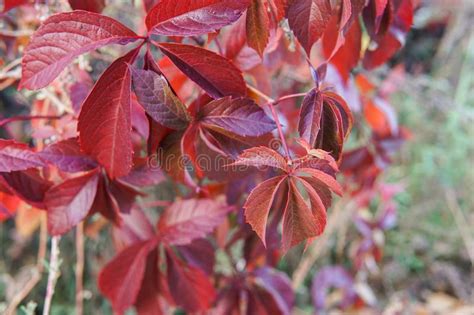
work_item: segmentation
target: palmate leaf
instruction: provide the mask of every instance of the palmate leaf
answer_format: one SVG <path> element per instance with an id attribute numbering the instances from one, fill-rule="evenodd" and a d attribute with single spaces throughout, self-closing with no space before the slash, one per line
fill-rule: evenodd
<path id="1" fill-rule="evenodd" d="M 161 0 L 151 9 L 146 18 L 146 24 L 149 30 L 154 34 L 172 36 L 184 36 L 201 35 L 215 31 L 236 21 L 243 13 L 249 4 L 249 0 L 180 0 L 178 4 L 175 0 Z"/>
<path id="2" fill-rule="evenodd" d="M 25 51 L 22 61 L 22 78 L 19 86 L 31 89 L 38 89 L 46 86 L 57 77 L 60 73 L 75 57 L 108 44 L 126 44 L 140 39 L 140 37 L 121 23 L 109 17 L 92 12 L 80 11 L 61 13 L 53 15 L 45 21 L 35 33 Z"/>
<path id="3" fill-rule="evenodd" d="M 334 165 L 333 160 L 328 154 L 323 161 L 316 157 L 308 156 L 298 159 L 307 159 L 305 163 L 293 161 L 283 164 L 286 159 L 277 152 L 270 149 L 253 148 L 243 151 L 242 158 L 238 158 L 235 164 L 251 165 L 256 167 L 269 166 L 275 166 L 285 174 L 267 180 L 255 187 L 251 192 L 244 206 L 246 220 L 265 245 L 267 219 L 271 209 L 276 207 L 281 210 L 283 218 L 282 246 L 284 251 L 301 242 L 319 235 L 323 232 L 326 222 L 327 195 L 319 196 L 320 191 L 330 190 L 338 194 L 343 194 L 340 186 L 331 174 L 328 174 L 324 167 Z M 287 192 L 285 205 L 278 205 L 274 204 L 277 194 L 285 191 Z M 305 201 L 300 191 L 302 186 L 308 196 L 309 202 Z M 267 162 L 272 158 L 274 162 Z M 278 209 L 274 211 L 279 214 Z M 325 199 L 326 203 L 321 200 Z"/>

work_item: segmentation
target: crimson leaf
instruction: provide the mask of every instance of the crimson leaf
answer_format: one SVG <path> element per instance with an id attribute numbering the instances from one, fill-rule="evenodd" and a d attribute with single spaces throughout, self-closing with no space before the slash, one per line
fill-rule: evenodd
<path id="1" fill-rule="evenodd" d="M 80 176 L 65 180 L 64 182 L 54 186 L 47 191 L 45 197 L 45 203 L 48 213 L 47 220 L 48 226 L 48 230 L 51 235 L 60 235 L 65 233 L 76 225 L 86 217 L 90 210 L 94 200 L 97 191 L 97 187 L 99 179 L 99 172 L 97 169 Z"/>
<path id="2" fill-rule="evenodd" d="M 146 25 L 154 34 L 172 36 L 185 36 L 200 35 L 212 32 L 232 23 L 236 21 L 242 14 L 249 4 L 249 0 L 242 0 L 238 1 L 230 0 L 180 0 L 178 5 L 175 0 L 161 0 L 156 6 L 151 9 L 146 18 Z"/>
<path id="3" fill-rule="evenodd" d="M 104 267 L 99 275 L 98 284 L 100 290 L 112 303 L 113 308 L 117 313 L 121 314 L 134 304 L 141 287 L 145 272 L 147 263 L 147 258 L 151 251 L 156 248 L 156 240 L 152 240 L 139 242 L 129 247 L 122 251 L 110 262 Z"/>
<path id="4" fill-rule="evenodd" d="M 209 233 L 222 222 L 230 208 L 221 203 L 210 199 L 189 199 L 187 200 L 177 201 L 167 208 L 160 218 L 158 223 L 159 237 L 166 243 L 176 245 L 184 245 L 189 243 L 196 239 L 205 237 Z"/>
<path id="5" fill-rule="evenodd" d="M 215 297 L 214 287 L 205 274 L 205 273 L 198 268 L 186 265 L 174 257 L 174 254 L 167 251 L 166 253 L 168 285 L 172 296 L 176 303 L 190 313 L 195 313 L 206 310 L 210 307 Z"/>
<path id="6" fill-rule="evenodd" d="M 159 47 L 164 54 L 168 56 L 175 65 L 192 80 L 196 83 L 214 98 L 218 98 L 229 95 L 236 96 L 241 96 L 246 95 L 246 86 L 241 71 L 234 66 L 229 60 L 215 53 L 208 50 L 190 45 L 171 43 L 160 43 Z"/>
<path id="7" fill-rule="evenodd" d="M 131 98 L 131 77 L 129 67 L 127 63 L 131 57 L 130 53 L 125 56 L 116 60 L 109 67 L 101 76 L 95 85 L 84 103 L 79 117 L 78 128 L 80 134 L 79 138 L 81 147 L 84 151 L 92 156 L 104 167 L 111 178 L 127 175 L 131 169 L 132 159 L 131 124 L 130 110 Z"/>
<path id="8" fill-rule="evenodd" d="M 38 89 L 46 86 L 57 77 L 60 73 L 73 59 L 79 55 L 106 45 L 114 43 L 123 45 L 134 41 L 141 38 L 131 30 L 114 19 L 95 13 L 82 11 L 55 14 L 47 19 L 34 34 L 30 42 L 25 51 L 22 63 L 22 78 L 19 86 L 31 89 Z"/>
<path id="9" fill-rule="evenodd" d="M 310 52 L 313 45 L 322 35 L 331 17 L 332 13 L 331 5 L 329 0 L 295 0 L 290 2 L 287 13 L 288 21 L 289 25 L 296 37 L 309 55 Z"/>

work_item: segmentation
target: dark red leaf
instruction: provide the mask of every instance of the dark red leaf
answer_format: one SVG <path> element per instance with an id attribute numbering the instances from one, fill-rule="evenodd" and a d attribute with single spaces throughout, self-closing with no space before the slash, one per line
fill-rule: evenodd
<path id="1" fill-rule="evenodd" d="M 208 94 L 214 98 L 220 98 L 227 95 L 236 96 L 246 96 L 246 85 L 243 79 L 241 71 L 234 66 L 229 60 L 215 53 L 205 49 L 194 46 L 181 44 L 169 43 L 160 43 L 159 46 L 162 52 L 169 57 L 176 66 L 192 80 L 205 90 Z"/>
<path id="2" fill-rule="evenodd" d="M 61 170 L 67 172 L 77 172 L 90 170 L 98 166 L 97 164 L 93 159 L 81 152 L 77 138 L 73 138 L 65 140 L 50 145 L 37 154 L 43 159 L 56 166 Z"/>
<path id="3" fill-rule="evenodd" d="M 160 0 L 156 6 L 151 9 L 146 18 L 146 25 L 154 34 L 172 36 L 185 36 L 200 35 L 212 32 L 217 30 L 236 21 L 242 14 L 249 4 L 249 0 L 241 0 L 237 1 L 231 0 L 180 0 L 179 5 L 173 0 Z"/>
<path id="4" fill-rule="evenodd" d="M 78 125 L 80 144 L 84 152 L 94 157 L 106 170 L 109 176 L 113 178 L 127 175 L 131 169 L 132 163 L 131 118 L 130 114 L 131 94 L 131 77 L 129 67 L 127 63 L 131 55 L 127 55 L 113 62 L 106 71 L 102 74 L 84 103 L 79 118 Z"/>
<path id="5" fill-rule="evenodd" d="M 47 220 L 48 226 L 48 232 L 52 235 L 60 235 L 66 233 L 84 219 L 88 214 L 91 209 L 97 190 L 99 178 L 99 170 L 96 169 L 80 176 L 68 179 L 61 183 L 52 187 L 46 193 L 44 201 L 48 212 Z"/>
<path id="6" fill-rule="evenodd" d="M 289 25 L 298 40 L 309 55 L 313 45 L 322 35 L 332 15 L 332 10 L 330 0 L 294 0 L 290 2 L 287 13 Z"/>
<path id="7" fill-rule="evenodd" d="M 31 168 L 40 167 L 45 166 L 45 162 L 38 153 L 29 148 L 26 144 L 21 143 L 11 140 L 0 139 L 0 172 L 7 172 L 25 170 Z"/>
<path id="8" fill-rule="evenodd" d="M 285 252 L 293 246 L 307 239 L 317 236 L 322 232 L 318 227 L 318 223 L 310 208 L 303 198 L 296 185 L 296 180 L 289 178 L 288 183 L 289 187 L 288 191 L 287 204 L 286 204 L 283 216 L 282 241 L 282 250 Z"/>
<path id="9" fill-rule="evenodd" d="M 236 165 L 244 165 L 258 167 L 270 167 L 277 168 L 284 171 L 288 171 L 288 164 L 286 160 L 282 155 L 275 151 L 267 147 L 254 147 L 244 151 L 234 163 Z"/>
<path id="10" fill-rule="evenodd" d="M 166 244 L 183 245 L 191 243 L 193 240 L 204 237 L 222 222 L 230 208 L 220 202 L 209 199 L 188 199 L 174 202 L 161 216 L 158 225 L 159 236 Z"/>
<path id="11" fill-rule="evenodd" d="M 269 34 L 270 22 L 268 17 L 267 8 L 263 0 L 252 0 L 251 4 L 247 11 L 246 18 L 246 36 L 248 45 L 256 51 L 261 57 L 268 43 Z"/>
<path id="12" fill-rule="evenodd" d="M 19 86 L 31 89 L 38 89 L 46 86 L 57 77 L 60 73 L 73 59 L 79 55 L 106 45 L 114 43 L 123 45 L 135 41 L 140 38 L 135 33 L 114 19 L 96 13 L 81 11 L 55 14 L 47 19 L 35 33 L 25 51 L 22 63 L 22 78 Z"/>
<path id="13" fill-rule="evenodd" d="M 229 132 L 242 136 L 259 136 L 272 131 L 276 128 L 276 125 L 256 103 L 250 99 L 244 98 L 236 98 L 226 97 L 208 103 L 202 107 L 199 113 L 203 117 L 199 120 L 210 129 L 217 128 L 217 132 L 222 129 Z"/>
<path id="14" fill-rule="evenodd" d="M 274 200 L 279 189 L 286 179 L 285 175 L 278 177 L 272 178 L 265 181 L 254 188 L 248 197 L 244 206 L 246 221 L 249 223 L 260 238 L 266 247 L 266 228 L 268 216 Z"/>
<path id="15" fill-rule="evenodd" d="M 320 127 L 323 108 L 323 97 L 318 89 L 313 89 L 306 95 L 304 99 L 301 107 L 298 125 L 298 130 L 301 138 L 305 140 L 311 147 L 315 146 Z"/>
<path id="16" fill-rule="evenodd" d="M 116 257 L 103 268 L 99 275 L 98 284 L 100 291 L 111 301 L 114 311 L 121 314 L 125 312 L 130 307 L 135 304 L 136 299 L 141 287 L 146 268 L 147 258 L 152 250 L 156 248 L 156 240 L 150 240 L 137 243 L 120 252 Z"/>
<path id="17" fill-rule="evenodd" d="M 132 68 L 133 87 L 139 102 L 143 107 L 149 116 L 162 125 L 172 129 L 179 130 L 184 129 L 188 124 L 190 120 L 190 116 L 185 106 L 172 91 L 168 85 L 166 79 L 154 71 L 150 70 L 141 70 Z"/>
<path id="18" fill-rule="evenodd" d="M 98 13 L 102 12 L 102 11 L 105 7 L 105 0 L 68 0 L 68 1 L 70 5 L 73 10 L 83 10 Z"/>
<path id="19" fill-rule="evenodd" d="M 0 173 L 0 187 L 2 186 L 11 193 L 14 194 L 26 202 L 37 208 L 44 209 L 45 207 L 43 202 L 45 194 L 52 185 L 52 183 L 40 176 L 39 171 L 35 169 L 29 169 L 24 171 L 18 171 L 6 173 Z"/>
<path id="20" fill-rule="evenodd" d="M 170 292 L 177 305 L 178 305 L 185 309 L 187 312 L 194 313 L 207 310 L 211 306 L 215 296 L 214 288 L 212 284 L 204 273 L 204 272 L 197 268 L 185 265 L 174 257 L 174 254 L 167 252 L 166 258 L 167 262 L 167 275 Z"/>

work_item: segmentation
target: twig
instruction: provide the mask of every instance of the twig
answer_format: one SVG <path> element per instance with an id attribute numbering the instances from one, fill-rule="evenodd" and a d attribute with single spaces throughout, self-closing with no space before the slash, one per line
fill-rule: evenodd
<path id="1" fill-rule="evenodd" d="M 467 251 L 472 265 L 474 266 L 474 241 L 472 233 L 471 235 L 471 230 L 466 222 L 465 216 L 463 214 L 457 201 L 456 193 L 451 189 L 448 188 L 445 192 L 446 201 L 447 201 L 448 208 L 453 216 Z"/>
<path id="2" fill-rule="evenodd" d="M 289 148 L 288 147 L 286 141 L 278 115 L 274 107 L 274 103 L 273 102 L 269 102 L 268 105 L 272 113 L 272 115 L 276 123 L 278 132 L 287 157 L 289 159 L 291 159 L 290 154 Z"/>
<path id="3" fill-rule="evenodd" d="M 76 294 L 75 298 L 76 308 L 76 315 L 83 315 L 83 282 L 84 260 L 84 226 L 82 222 L 77 225 L 76 230 L 76 244 L 75 242 L 76 250 L 76 268 L 75 272 L 76 288 Z"/>
<path id="4" fill-rule="evenodd" d="M 11 300 L 5 312 L 5 315 L 12 315 L 16 314 L 17 307 L 21 302 L 31 291 L 37 284 L 41 280 L 42 274 L 44 267 L 43 263 L 46 255 L 47 240 L 46 217 L 46 213 L 41 214 L 40 228 L 39 249 L 38 247 L 37 261 L 35 266 L 33 269 L 33 274 L 26 284 L 24 284 L 20 291 L 19 290 Z"/>
<path id="5" fill-rule="evenodd" d="M 21 115 L 19 116 L 11 117 L 0 120 L 0 127 L 1 127 L 11 122 L 18 121 L 23 121 L 39 119 L 59 119 L 63 117 L 64 116 L 48 115 L 38 115 L 34 116 L 26 115 Z"/>
<path id="6" fill-rule="evenodd" d="M 59 276 L 59 244 L 60 236 L 53 236 L 51 239 L 51 249 L 49 267 L 49 271 L 47 284 L 47 288 L 44 305 L 43 311 L 43 315 L 49 315 L 51 306 L 52 298 L 54 294 L 55 287 L 57 279 Z"/>

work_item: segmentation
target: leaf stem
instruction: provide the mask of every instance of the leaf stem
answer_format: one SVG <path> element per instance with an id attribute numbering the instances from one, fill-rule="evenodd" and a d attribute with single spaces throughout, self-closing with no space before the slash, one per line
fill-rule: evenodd
<path id="1" fill-rule="evenodd" d="M 289 160 L 291 159 L 290 154 L 283 131 L 278 115 L 274 107 L 274 103 L 272 102 L 268 102 L 270 103 L 267 103 L 272 113 L 272 115 L 276 123 L 278 132 L 284 148 L 286 155 L 286 156 Z"/>
<path id="2" fill-rule="evenodd" d="M 60 266 L 59 257 L 59 244 L 60 236 L 53 236 L 51 239 L 51 247 L 49 267 L 49 271 L 47 283 L 47 288 L 44 305 L 43 311 L 43 315 L 49 315 L 50 313 L 52 298 L 54 294 L 55 288 L 56 283 L 59 276 L 59 264 Z"/>
<path id="3" fill-rule="evenodd" d="M 35 116 L 25 115 L 21 115 L 19 116 L 11 117 L 0 120 L 0 127 L 1 127 L 11 122 L 19 121 L 23 121 L 39 119 L 59 119 L 63 117 L 63 115 L 55 116 L 57 115 L 39 115 Z"/>

